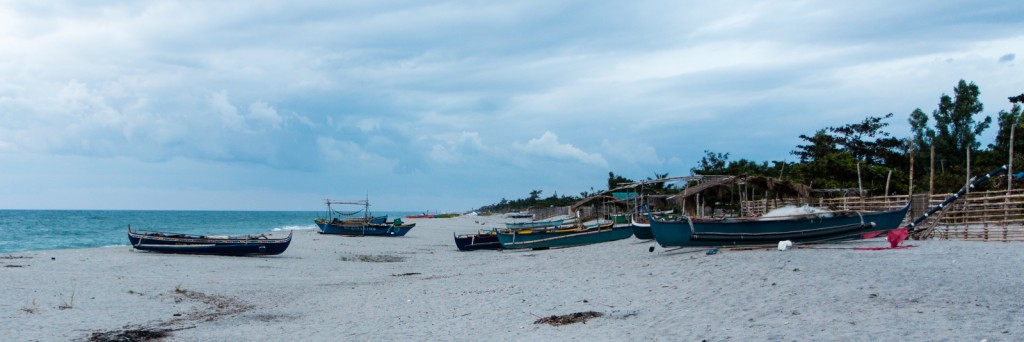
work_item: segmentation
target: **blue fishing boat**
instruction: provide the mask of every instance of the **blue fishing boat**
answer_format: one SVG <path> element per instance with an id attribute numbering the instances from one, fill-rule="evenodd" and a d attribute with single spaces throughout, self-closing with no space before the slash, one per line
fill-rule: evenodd
<path id="1" fill-rule="evenodd" d="M 630 223 L 634 230 L 634 235 L 637 239 L 646 240 L 653 240 L 654 236 L 651 230 L 651 226 L 647 216 L 648 212 L 642 212 L 644 213 L 635 214 L 630 217 Z M 656 216 L 671 215 L 672 210 L 665 211 L 651 212 L 649 213 Z"/>
<path id="2" fill-rule="evenodd" d="M 327 217 L 314 219 L 315 224 L 319 227 L 319 233 L 358 236 L 391 236 L 396 237 L 405 235 L 416 225 L 415 223 L 403 224 L 400 219 L 396 219 L 392 222 L 386 222 L 387 216 L 381 216 L 373 217 L 369 215 L 369 200 L 349 201 L 333 201 L 329 200 L 325 201 L 328 210 Z M 340 212 L 333 209 L 332 205 L 361 205 L 363 209 L 349 213 Z M 363 217 L 349 217 L 361 212 L 365 213 Z M 335 217 L 337 215 L 343 218 Z"/>
<path id="3" fill-rule="evenodd" d="M 631 227 L 633 228 L 633 232 L 634 236 L 638 239 L 645 240 L 651 240 L 655 238 L 651 230 L 651 226 L 649 221 L 642 222 L 638 221 L 636 217 L 631 217 Z"/>
<path id="4" fill-rule="evenodd" d="M 283 253 L 289 247 L 292 237 L 292 232 L 285 238 L 272 239 L 262 234 L 256 235 L 231 236 L 186 234 L 180 233 L 149 231 L 132 231 L 130 226 L 128 230 L 129 241 L 135 249 L 167 253 L 192 254 L 229 255 L 235 256 L 248 255 L 274 255 Z"/>
<path id="5" fill-rule="evenodd" d="M 906 206 L 896 210 L 877 212 L 840 211 L 816 212 L 790 216 L 772 217 L 701 219 L 685 216 L 674 218 L 660 218 L 649 215 L 650 227 L 656 241 L 663 247 L 702 247 L 744 245 L 772 245 L 784 240 L 789 240 L 795 243 L 814 243 L 855 239 L 861 238 L 863 234 L 897 229 L 906 216 L 910 206 L 909 201 Z"/>
<path id="6" fill-rule="evenodd" d="M 505 223 L 506 228 L 514 229 L 537 228 L 559 226 L 564 225 L 568 225 L 576 223 L 575 218 L 571 218 L 567 219 L 558 219 L 539 221 L 532 221 L 509 223 Z"/>
<path id="7" fill-rule="evenodd" d="M 628 225 L 613 225 L 613 223 L 605 223 L 600 225 L 584 227 L 580 226 L 568 228 L 564 227 L 537 229 L 524 229 L 520 230 L 508 229 L 497 232 L 497 236 L 502 248 L 509 249 L 563 247 L 594 244 L 624 239 L 632 236 L 634 230 Z"/>

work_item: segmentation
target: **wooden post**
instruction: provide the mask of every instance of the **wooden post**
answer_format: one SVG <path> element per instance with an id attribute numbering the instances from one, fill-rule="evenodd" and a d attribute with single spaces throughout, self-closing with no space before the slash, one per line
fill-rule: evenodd
<path id="1" fill-rule="evenodd" d="M 934 192 L 934 170 L 935 152 L 935 148 L 934 143 L 931 147 L 930 162 L 930 170 L 929 193 L 929 201 Z"/>
<path id="2" fill-rule="evenodd" d="M 1013 122 L 1011 125 L 1011 129 L 1009 141 L 1008 156 L 1008 163 L 1006 177 L 1007 175 L 1007 187 L 1006 198 L 1004 201 L 1004 214 L 1003 219 L 1005 223 L 1009 215 L 1009 208 L 1010 198 L 1012 190 L 1012 182 L 1013 178 L 1012 174 L 1013 160 L 1013 155 L 1014 139 L 1015 127 L 1017 124 L 1016 118 L 1013 118 Z"/>
<path id="3" fill-rule="evenodd" d="M 970 157 L 971 148 L 972 142 L 968 142 L 966 157 L 967 157 L 966 166 L 966 181 L 965 185 L 966 189 L 966 193 L 969 194 L 970 192 L 970 188 L 969 186 L 971 182 L 970 173 L 971 173 L 970 168 L 971 168 L 970 163 L 971 162 Z"/>
<path id="4" fill-rule="evenodd" d="M 859 196 L 863 197 L 863 191 L 861 177 L 860 166 L 860 162 L 858 162 L 857 165 L 858 185 L 858 192 Z"/>
<path id="5" fill-rule="evenodd" d="M 914 182 L 913 184 L 914 176 L 914 151 L 915 139 L 910 138 L 910 146 L 909 150 L 910 150 L 909 154 L 910 162 L 909 187 L 908 196 L 913 196 L 913 190 Z"/>
<path id="6" fill-rule="evenodd" d="M 889 170 L 887 177 L 887 181 L 886 184 L 884 197 L 888 197 L 889 195 L 889 190 L 892 172 L 892 170 Z"/>
<path id="7" fill-rule="evenodd" d="M 1014 123 L 1011 125 L 1011 129 L 1009 141 L 1009 151 L 1007 175 L 1007 182 L 1008 180 L 1007 189 L 1007 196 L 1009 196 L 1012 189 L 1012 176 L 1013 162 L 1014 142 L 1014 138 L 1015 128 L 1017 124 L 1016 118 L 1014 118 Z"/>

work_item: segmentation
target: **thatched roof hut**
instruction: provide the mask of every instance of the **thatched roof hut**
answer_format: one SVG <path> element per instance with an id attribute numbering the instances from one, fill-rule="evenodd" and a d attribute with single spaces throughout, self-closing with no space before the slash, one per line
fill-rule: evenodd
<path id="1" fill-rule="evenodd" d="M 687 212 L 693 213 L 697 211 L 698 203 L 703 199 L 697 198 L 698 194 L 708 195 L 707 191 L 718 191 L 722 194 L 728 191 L 728 187 L 737 186 L 742 186 L 746 189 L 751 186 L 764 190 L 772 196 L 779 198 L 797 198 L 806 200 L 810 197 L 812 190 L 809 186 L 781 179 L 763 176 L 756 176 L 739 175 L 735 176 L 706 176 L 700 179 L 690 180 L 690 184 L 680 193 L 664 197 L 664 207 L 670 207 L 681 208 Z M 649 197 L 649 202 L 653 207 L 660 207 L 654 201 L 657 197 Z"/>

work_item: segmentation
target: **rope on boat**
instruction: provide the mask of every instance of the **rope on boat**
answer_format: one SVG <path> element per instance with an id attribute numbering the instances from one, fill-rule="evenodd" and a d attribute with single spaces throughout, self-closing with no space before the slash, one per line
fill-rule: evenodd
<path id="1" fill-rule="evenodd" d="M 365 208 L 349 213 L 345 213 L 335 210 L 333 210 L 333 212 L 339 215 L 344 216 L 351 216 L 359 213 L 365 210 Z"/>

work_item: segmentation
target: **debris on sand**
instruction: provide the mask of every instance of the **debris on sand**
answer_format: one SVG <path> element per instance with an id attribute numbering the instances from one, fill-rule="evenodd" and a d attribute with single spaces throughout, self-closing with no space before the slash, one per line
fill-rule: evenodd
<path id="1" fill-rule="evenodd" d="M 87 341 L 92 342 L 116 342 L 139 341 L 147 341 L 158 340 L 170 336 L 172 329 L 131 328 L 122 330 L 103 332 L 94 332 Z"/>
<path id="2" fill-rule="evenodd" d="M 576 323 L 584 323 L 589 319 L 603 316 L 604 314 L 600 312 L 590 311 L 579 312 L 558 316 L 553 315 L 548 317 L 541 318 L 535 321 L 534 324 L 549 324 L 553 326 L 557 326 Z"/>
<path id="3" fill-rule="evenodd" d="M 408 272 L 410 273 L 393 274 L 391 275 L 396 277 L 405 276 L 419 275 L 422 273 L 418 272 Z"/>

